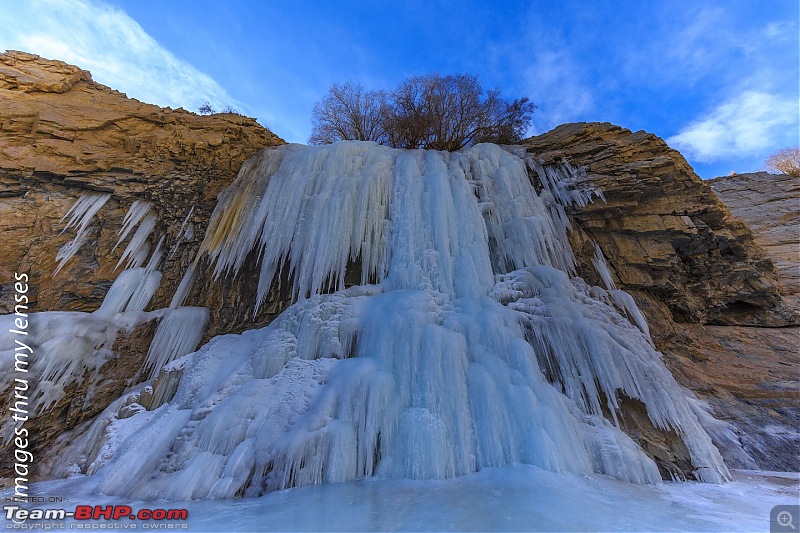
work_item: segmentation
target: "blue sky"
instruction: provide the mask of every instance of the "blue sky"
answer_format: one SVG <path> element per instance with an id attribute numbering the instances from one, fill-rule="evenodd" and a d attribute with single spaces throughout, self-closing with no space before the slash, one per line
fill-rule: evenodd
<path id="1" fill-rule="evenodd" d="M 195 110 L 206 100 L 219 108 L 230 105 L 255 118 L 289 141 L 305 142 L 309 135 L 311 109 L 333 83 L 354 80 L 368 88 L 389 89 L 407 76 L 429 72 L 478 74 L 485 86 L 499 86 L 508 97 L 529 96 L 538 105 L 531 134 L 544 132 L 565 121 L 609 121 L 630 129 L 652 131 L 680 150 L 703 178 L 761 169 L 770 152 L 800 143 L 800 56 L 798 0 L 616 1 L 571 0 L 406 2 L 305 2 L 100 0 L 0 0 L 0 49 L 20 49 L 71 62 L 92 71 L 94 79 L 143 101 Z"/>

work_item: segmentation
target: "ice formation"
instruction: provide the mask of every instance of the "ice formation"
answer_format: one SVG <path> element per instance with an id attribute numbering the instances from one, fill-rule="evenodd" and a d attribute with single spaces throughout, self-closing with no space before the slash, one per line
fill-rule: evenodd
<path id="1" fill-rule="evenodd" d="M 155 227 L 157 222 L 156 217 L 149 215 L 140 223 L 137 229 L 120 258 L 115 268 L 119 268 L 122 263 L 126 261 L 126 268 L 136 267 L 144 263 L 150 251 L 150 246 L 148 238 Z"/>
<path id="2" fill-rule="evenodd" d="M 130 232 L 142 219 L 149 211 L 153 205 L 148 202 L 143 202 L 139 200 L 135 200 L 130 207 L 123 220 L 123 224 L 119 232 L 119 237 L 115 245 L 112 250 L 112 252 L 123 242 Z"/>
<path id="3" fill-rule="evenodd" d="M 613 299 L 616 306 L 624 310 L 626 314 L 633 322 L 645 335 L 651 343 L 649 327 L 644 316 L 638 307 L 633 298 L 629 293 L 617 289 L 605 257 L 599 245 L 594 243 L 595 252 L 591 260 L 601 280 L 607 289 L 609 296 Z"/>
<path id="4" fill-rule="evenodd" d="M 31 411 L 37 413 L 51 406 L 63 397 L 66 387 L 72 383 L 82 381 L 87 374 L 94 381 L 103 377 L 96 372 L 115 355 L 111 349 L 121 332 L 130 332 L 139 323 L 162 316 L 164 312 L 144 313 L 160 285 L 161 272 L 149 268 L 135 267 L 121 272 L 110 288 L 99 308 L 92 313 L 50 311 L 29 314 L 30 336 L 26 340 L 32 354 L 29 375 L 35 377 L 29 394 Z M 14 351 L 19 349 L 12 335 L 8 334 L 13 325 L 14 315 L 0 315 L 0 368 L 13 369 Z M 13 376 L 13 372 L 0 373 L 0 390 L 6 390 Z M 6 423 L 0 430 L 0 434 L 5 435 L 10 426 Z M 86 397 L 83 401 L 90 402 L 92 397 Z"/>
<path id="5" fill-rule="evenodd" d="M 456 153 L 396 150 L 370 143 L 342 142 L 322 147 L 286 146 L 265 151 L 245 164 L 235 182 L 222 193 L 194 265 L 190 267 L 158 332 L 147 364 L 162 371 L 147 389 L 133 391 L 110 406 L 62 458 L 59 468 L 66 472 L 73 462 L 84 471 L 97 474 L 102 492 L 143 499 L 226 498 L 303 485 L 346 481 L 362 477 L 441 479 L 514 463 L 526 463 L 556 472 L 601 473 L 635 483 L 655 483 L 661 478 L 654 462 L 602 412 L 617 413 L 621 394 L 642 401 L 655 426 L 676 431 L 686 443 L 699 480 L 726 481 L 729 473 L 689 403 L 650 343 L 642 317 L 612 288 L 589 287 L 573 274 L 575 261 L 567 239 L 570 224 L 564 206 L 588 202 L 598 195 L 569 164 L 550 167 L 494 145 L 479 145 Z M 217 275 L 235 275 L 253 249 L 262 260 L 257 299 L 264 299 L 276 272 L 288 269 L 298 301 L 266 328 L 213 338 L 196 352 L 180 357 L 190 347 L 174 345 L 203 314 L 182 306 L 200 257 L 209 256 Z M 361 284 L 345 288 L 345 268 L 360 262 Z M 538 194 L 528 170 L 538 177 Z"/>
<path id="6" fill-rule="evenodd" d="M 192 238 L 194 235 L 194 228 L 193 224 L 189 222 L 189 220 L 194 211 L 194 206 L 192 206 L 187 214 L 180 227 L 174 244 L 171 250 L 168 258 L 171 259 L 174 255 L 181 243 Z"/>
<path id="7" fill-rule="evenodd" d="M 84 243 L 89 225 L 95 215 L 110 198 L 111 194 L 106 193 L 102 194 L 98 193 L 88 193 L 80 195 L 78 199 L 62 218 L 60 222 L 69 217 L 66 224 L 61 232 L 62 234 L 74 226 L 76 229 L 76 235 L 74 239 L 60 248 L 55 258 L 59 263 L 53 275 L 57 274 L 64 266 L 78 251 Z"/>
<path id="8" fill-rule="evenodd" d="M 32 417 L 51 407 L 62 398 L 70 384 L 91 380 L 83 401 L 88 404 L 92 401 L 92 392 L 102 380 L 101 368 L 116 355 L 112 349 L 120 334 L 130 334 L 137 325 L 150 320 L 161 319 L 143 369 L 158 372 L 164 364 L 196 349 L 204 332 L 209 310 L 202 308 L 186 308 L 145 312 L 160 286 L 162 275 L 159 268 L 164 251 L 166 236 L 162 234 L 151 254 L 148 239 L 156 224 L 156 217 L 149 214 L 151 203 L 134 201 L 124 219 L 117 242 L 112 251 L 120 245 L 138 224 L 138 228 L 125 249 L 117 267 L 127 259 L 127 268 L 120 273 L 108 291 L 99 308 L 93 312 L 39 312 L 29 314 L 30 336 L 25 340 L 32 357 L 28 374 L 34 377 L 26 394 Z M 74 255 L 83 243 L 90 222 L 112 195 L 106 194 L 84 194 L 79 197 L 61 220 L 68 219 L 63 231 L 76 227 L 76 237 L 58 251 L 59 269 Z M 14 315 L 0 315 L 0 367 L 13 370 L 15 351 L 22 349 L 8 332 L 13 326 Z M 190 238 L 192 230 L 188 214 L 175 240 Z M 7 390 L 13 382 L 13 372 L 1 372 L 0 377 L 0 390 Z M 10 419 L 0 425 L 0 435 L 6 441 L 14 427 Z"/>
<path id="9" fill-rule="evenodd" d="M 135 267 L 121 272 L 106 295 L 100 307 L 94 314 L 100 316 L 111 318 L 118 313 L 129 311 L 141 311 L 145 309 L 159 287 L 161 277 L 161 273 L 157 271 L 149 271 L 143 267 Z"/>
<path id="10" fill-rule="evenodd" d="M 594 243 L 595 252 L 592 258 L 592 262 L 601 280 L 605 286 L 606 290 L 616 290 L 616 286 L 605 257 L 600 247 L 597 243 Z"/>
<path id="11" fill-rule="evenodd" d="M 34 416 L 59 401 L 70 384 L 81 381 L 88 375 L 93 382 L 103 379 L 97 371 L 114 356 L 112 347 L 121 332 L 129 332 L 142 321 L 153 318 L 142 312 L 149 304 L 160 285 L 161 273 L 157 270 L 163 238 L 146 267 L 132 267 L 121 272 L 110 288 L 99 308 L 91 313 L 54 311 L 29 314 L 30 337 L 26 339 L 32 353 L 30 375 L 35 377 L 28 393 L 29 407 Z M 111 194 L 85 194 L 80 196 L 61 220 L 68 219 L 63 231 L 77 226 L 75 239 L 60 249 L 56 258 L 60 260 L 59 269 L 75 254 L 85 239 L 86 231 L 92 219 L 108 200 Z M 14 315 L 0 316 L 0 361 L 7 361 L 1 368 L 13 368 L 15 346 L 13 336 L 8 334 Z M 134 202 L 125 219 L 118 244 L 149 209 L 151 205 Z M 0 390 L 5 390 L 9 385 L 13 372 L 0 373 Z M 0 428 L 0 435 L 7 436 L 12 427 L 9 421 Z M 90 385 L 90 394 L 82 400 L 87 403 L 92 401 Z M 134 246 L 141 249 L 140 243 Z"/>
<path id="12" fill-rule="evenodd" d="M 208 309 L 201 307 L 181 307 L 168 310 L 161 320 L 151 343 L 145 363 L 145 367 L 150 370 L 151 377 L 155 376 L 167 363 L 192 352 L 198 347 L 206 326 L 209 316 Z"/>

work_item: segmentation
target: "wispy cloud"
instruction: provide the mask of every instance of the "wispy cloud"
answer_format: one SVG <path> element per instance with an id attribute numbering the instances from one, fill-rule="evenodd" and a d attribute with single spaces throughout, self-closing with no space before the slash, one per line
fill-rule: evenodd
<path id="1" fill-rule="evenodd" d="M 796 97 L 751 90 L 747 90 L 723 103 L 667 140 L 670 145 L 686 153 L 692 158 L 702 162 L 719 161 L 726 158 L 740 158 L 759 155 L 777 146 L 797 143 L 798 121 L 798 101 Z"/>
<path id="2" fill-rule="evenodd" d="M 594 108 L 594 99 L 591 89 L 581 81 L 581 72 L 567 51 L 538 46 L 532 53 L 532 62 L 524 71 L 529 87 L 528 93 L 540 108 L 537 114 L 536 126 L 540 133 L 563 123 L 575 120 Z"/>
<path id="3" fill-rule="evenodd" d="M 217 82 L 172 54 L 146 33 L 142 27 L 121 10 L 92 0 L 33 0 L 28 2 L 0 2 L 0 49 L 26 51 L 53 59 L 59 59 L 91 71 L 94 79 L 139 100 L 164 106 L 194 110 L 207 101 L 219 110 L 228 105 L 242 108 Z"/>
<path id="4" fill-rule="evenodd" d="M 794 21 L 780 21 L 769 23 L 763 31 L 764 36 L 769 39 L 773 39 L 783 41 L 783 40 L 796 39 L 797 33 L 797 23 Z"/>
<path id="5" fill-rule="evenodd" d="M 494 66 L 503 78 L 503 82 L 531 99 L 538 106 L 533 121 L 533 127 L 529 134 L 541 134 L 563 123 L 580 120 L 591 120 L 596 109 L 595 88 L 589 81 L 591 74 L 582 62 L 580 48 L 564 33 L 563 29 L 550 23 L 548 19 L 549 13 L 543 13 L 541 6 L 531 6 L 521 18 L 523 22 L 518 29 L 498 36 L 487 48 Z"/>
<path id="6" fill-rule="evenodd" d="M 653 58 L 658 57 L 658 53 L 651 50 L 650 62 L 653 68 L 647 70 L 657 73 L 666 78 L 681 79 L 682 83 L 690 85 L 707 73 L 709 69 L 725 55 L 730 39 L 727 26 L 724 20 L 724 10 L 717 8 L 703 8 L 682 23 L 675 21 L 665 22 L 661 36 L 664 40 L 655 39 L 656 46 L 661 47 L 665 58 L 664 63 L 653 63 Z"/>

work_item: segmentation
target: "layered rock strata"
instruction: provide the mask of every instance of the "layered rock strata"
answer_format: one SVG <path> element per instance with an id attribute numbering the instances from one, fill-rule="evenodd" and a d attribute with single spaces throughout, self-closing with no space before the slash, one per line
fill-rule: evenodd
<path id="1" fill-rule="evenodd" d="M 4 238 L 0 258 L 0 314 L 13 311 L 13 272 L 29 274 L 29 311 L 95 311 L 124 266 L 116 267 L 128 240 L 115 247 L 124 218 L 134 201 L 149 202 L 156 224 L 148 240 L 152 250 L 163 235 L 165 252 L 159 268 L 163 275 L 160 286 L 147 310 L 167 307 L 188 265 L 194 259 L 219 192 L 234 180 L 243 161 L 259 149 L 284 143 L 281 139 L 250 118 L 234 114 L 199 115 L 182 109 L 173 110 L 143 103 L 93 81 L 90 73 L 77 67 L 22 52 L 0 53 L 0 234 Z M 63 399 L 37 418 L 33 452 L 45 451 L 56 435 L 97 414 L 129 385 L 142 364 L 155 328 L 152 321 L 116 343 L 114 353 L 126 355 L 108 362 L 99 372 L 109 377 L 100 389 L 87 394 L 92 379 L 71 384 Z M 194 288 L 187 298 L 187 305 L 204 306 L 212 310 L 206 337 L 266 323 L 288 304 L 288 297 L 276 293 L 254 318 L 254 297 L 244 281 L 213 283 L 209 271 L 200 267 Z M 85 243 L 57 274 L 56 252 L 75 237 L 74 229 L 62 233 L 65 221 L 60 220 L 80 196 L 87 193 L 109 193 L 110 197 L 87 227 Z"/>
<path id="2" fill-rule="evenodd" d="M 800 419 L 800 384 L 798 380 L 800 332 L 796 309 L 791 305 L 797 262 L 797 206 L 797 186 L 795 182 L 776 183 L 771 194 L 756 183 L 740 177 L 703 182 L 681 155 L 656 136 L 643 132 L 634 132 L 609 124 L 566 124 L 526 141 L 527 149 L 551 165 L 563 159 L 584 169 L 586 178 L 601 190 L 606 200 L 574 209 L 570 214 L 574 228 L 571 237 L 579 259 L 579 274 L 592 284 L 604 284 L 592 262 L 595 241 L 602 249 L 617 287 L 632 294 L 648 321 L 652 338 L 679 381 L 696 393 L 719 419 L 732 423 L 733 428 L 719 429 L 747 452 L 753 461 L 732 452 L 725 458 L 734 466 L 783 470 L 800 470 L 798 423 Z M 643 438 L 655 441 L 663 438 L 651 433 Z M 713 191 L 719 191 L 721 199 L 731 202 L 730 210 Z"/>
<path id="3" fill-rule="evenodd" d="M 730 210 L 732 214 L 739 218 L 752 230 L 756 243 L 761 247 L 777 269 L 780 283 L 789 304 L 797 310 L 800 305 L 800 177 L 757 172 L 740 174 L 716 178 L 708 182 L 715 193 Z"/>

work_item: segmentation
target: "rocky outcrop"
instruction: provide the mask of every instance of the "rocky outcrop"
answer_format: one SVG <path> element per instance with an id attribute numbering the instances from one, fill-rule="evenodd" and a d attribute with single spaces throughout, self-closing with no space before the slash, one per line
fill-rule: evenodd
<path id="1" fill-rule="evenodd" d="M 719 177 L 708 181 L 709 185 L 735 216 L 741 219 L 752 231 L 756 242 L 763 250 L 776 267 L 778 272 L 780 283 L 791 306 L 800 310 L 800 178 L 795 176 L 775 175 L 764 172 L 758 172 Z"/>
<path id="2" fill-rule="evenodd" d="M 162 283 L 148 310 L 166 307 L 199 246 L 219 192 L 233 181 L 243 161 L 258 150 L 284 142 L 252 119 L 235 114 L 198 115 L 181 109 L 165 109 L 137 101 L 93 81 L 89 73 L 74 66 L 19 52 L 0 53 L 0 233 L 3 237 L 3 252 L 0 256 L 0 314 L 13 310 L 13 272 L 26 272 L 30 278 L 30 311 L 96 311 L 121 269 L 115 268 L 126 245 L 113 250 L 126 213 L 135 200 L 151 202 L 157 223 L 149 239 L 152 249 L 163 235 Z M 111 360 L 99 373 L 110 377 L 99 390 L 87 379 L 71 385 L 63 400 L 38 418 L 34 452 L 45 448 L 57 434 L 96 414 L 131 384 L 131 379 L 141 367 L 155 328 L 151 322 L 118 342 L 115 351 L 126 356 Z M 211 283 L 211 274 L 201 267 L 186 304 L 213 308 L 206 337 L 267 322 L 289 300 L 277 293 L 256 318 L 247 295 L 254 293 L 230 281 Z M 74 229 L 62 233 L 61 219 L 81 194 L 89 192 L 110 193 L 110 198 L 89 225 L 86 242 L 57 275 L 57 250 L 75 237 Z M 180 235 L 184 220 L 194 231 Z"/>
<path id="3" fill-rule="evenodd" d="M 781 325 L 789 318 L 776 313 L 780 298 L 773 267 L 753 240 L 751 232 L 740 220 L 733 218 L 707 185 L 693 171 L 684 158 L 656 136 L 643 132 L 633 132 L 607 124 L 567 124 L 526 141 L 527 148 L 548 165 L 564 160 L 585 168 L 587 176 L 602 192 L 606 200 L 594 202 L 571 213 L 579 229 L 574 237 L 576 246 L 587 257 L 595 250 L 587 245 L 592 240 L 600 245 L 619 284 L 650 306 L 662 307 L 664 314 L 659 320 L 695 323 L 752 325 Z M 583 259 L 580 275 L 599 283 L 591 262 Z"/>
<path id="4" fill-rule="evenodd" d="M 706 351 L 717 356 L 713 362 L 714 368 L 705 369 L 705 374 L 719 373 L 718 383 L 728 382 L 725 388 L 735 397 L 745 398 L 745 402 L 737 403 L 721 400 L 713 402 L 719 415 L 741 427 L 745 446 L 763 468 L 778 470 L 788 467 L 785 458 L 795 459 L 788 466 L 800 471 L 800 462 L 798 430 L 800 426 L 800 388 L 798 382 L 800 363 L 800 328 L 788 327 L 781 329 L 746 328 L 707 328 L 696 336 L 707 339 Z M 709 180 L 709 185 L 735 216 L 743 220 L 752 231 L 756 242 L 777 268 L 779 280 L 787 306 L 796 311 L 800 310 L 800 178 L 759 172 L 732 175 Z M 747 410 L 749 416 L 743 417 L 738 409 Z M 741 390 L 740 387 L 749 385 L 751 390 Z"/>
<path id="5" fill-rule="evenodd" d="M 32 307 L 37 310 L 95 310 L 118 273 L 114 268 L 123 249 L 112 252 L 123 217 L 134 200 L 154 202 L 158 223 L 153 235 L 167 235 L 166 246 L 174 245 L 178 230 L 193 205 L 192 222 L 199 226 L 194 234 L 202 238 L 202 225 L 208 220 L 218 193 L 234 179 L 242 162 L 260 148 L 283 143 L 281 139 L 259 125 L 255 120 L 235 114 L 200 116 L 184 110 L 164 109 L 140 102 L 92 81 L 90 73 L 58 61 L 51 61 L 20 52 L 0 53 L 0 230 L 4 236 L 4 253 L 0 260 L 0 285 L 8 292 L 11 270 L 30 272 L 34 291 Z M 57 276 L 54 251 L 74 237 L 74 233 L 61 234 L 60 220 L 81 193 L 89 191 L 113 193 L 93 224 L 88 240 L 97 244 L 85 247 Z M 165 286 L 175 286 L 199 239 L 192 239 L 163 267 Z M 8 312 L 9 299 L 0 295 L 0 312 Z M 153 305 L 160 306 L 171 296 L 161 292 Z"/>
<path id="6" fill-rule="evenodd" d="M 756 463 L 729 453 L 726 459 L 733 465 L 779 470 L 800 469 L 798 423 L 800 416 L 800 389 L 796 373 L 800 335 L 796 311 L 784 303 L 778 277 L 790 280 L 783 294 L 792 295 L 791 232 L 782 226 L 796 219 L 796 204 L 791 198 L 794 186 L 786 183 L 783 207 L 778 207 L 770 193 L 748 196 L 746 186 L 724 182 L 702 182 L 682 156 L 653 134 L 629 131 L 611 124 L 566 124 L 526 141 L 527 149 L 549 165 L 564 160 L 585 170 L 585 178 L 599 188 L 606 199 L 571 210 L 573 247 L 578 251 L 579 274 L 593 284 L 603 284 L 592 262 L 595 241 L 603 251 L 617 287 L 631 293 L 649 322 L 652 338 L 678 380 L 709 405 L 715 416 L 733 425 L 734 438 Z M 651 443 L 665 439 L 651 428 L 639 427 L 630 432 Z M 745 215 L 759 213 L 752 230 L 729 211 Z M 730 211 L 713 192 L 719 189 L 722 198 L 735 197 Z M 797 264 L 797 241 L 795 236 L 794 269 Z M 635 410 L 627 418 L 637 421 Z M 724 449 L 731 443 L 717 442 Z"/>
<path id="7" fill-rule="evenodd" d="M 165 236 L 162 284 L 150 308 L 166 307 L 196 251 L 220 191 L 233 181 L 243 161 L 259 149 L 284 142 L 250 118 L 231 113 L 202 116 L 180 109 L 165 109 L 140 102 L 92 81 L 89 73 L 71 65 L 19 52 L 0 53 L 0 230 L 5 238 L 3 255 L 0 259 L 0 313 L 10 311 L 11 272 L 29 272 L 32 291 L 32 311 L 61 310 L 93 311 L 97 309 L 120 269 L 115 268 L 126 244 L 113 250 L 124 217 L 134 200 L 151 202 L 158 222 L 149 239 L 154 248 L 159 236 Z M 240 329 L 253 324 L 252 307 L 242 295 L 246 290 L 231 291 L 231 285 L 210 283 L 209 274 L 200 267 L 194 291 L 187 300 L 188 305 L 202 305 L 214 309 L 209 334 L 223 332 L 216 324 L 235 325 Z M 112 195 L 90 226 L 86 246 L 56 275 L 56 251 L 75 236 L 74 230 L 62 233 L 61 219 L 81 193 L 106 191 Z M 185 220 L 194 228 L 190 237 L 177 235 Z M 264 313 L 278 312 L 267 303 Z M 172 255 L 171 250 L 180 240 L 180 245 Z"/>
<path id="8" fill-rule="evenodd" d="M 737 442 L 753 460 L 754 464 L 729 453 L 724 456 L 730 466 L 738 468 L 757 468 L 776 471 L 800 471 L 800 431 L 800 384 L 797 370 L 800 366 L 800 327 L 772 328 L 732 326 L 712 326 L 696 324 L 678 324 L 672 341 L 664 347 L 665 359 L 678 381 L 694 391 L 699 398 L 706 402 L 717 419 L 731 424 Z M 728 445 L 718 442 L 718 446 L 725 452 Z"/>

